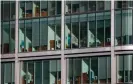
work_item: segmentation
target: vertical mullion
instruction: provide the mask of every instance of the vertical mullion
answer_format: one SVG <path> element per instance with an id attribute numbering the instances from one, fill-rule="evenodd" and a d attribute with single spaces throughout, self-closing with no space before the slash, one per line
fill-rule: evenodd
<path id="1" fill-rule="evenodd" d="M 24 20 L 24 34 L 25 32 L 24 37 L 24 52 L 26 52 L 26 20 Z M 25 15 L 24 13 L 24 19 L 26 16 L 26 2 L 24 2 L 25 10 L 24 8 L 25 13 L 24 11 Z"/>
<path id="2" fill-rule="evenodd" d="M 56 50 L 56 44 L 57 46 L 56 41 L 56 37 L 57 31 L 56 26 L 57 28 L 56 20 L 56 16 L 54 19 L 54 27 L 55 31 L 54 34 L 55 46 L 54 45 L 55 49 L 53 50 Z"/>
<path id="3" fill-rule="evenodd" d="M 28 62 L 26 62 L 26 84 L 28 84 Z"/>
<path id="4" fill-rule="evenodd" d="M 80 32 L 80 15 L 78 15 L 78 21 L 79 33 L 78 37 L 79 37 L 78 42 L 78 46 L 80 49 L 80 35 L 81 37 Z"/>
<path id="5" fill-rule="evenodd" d="M 82 69 L 82 64 L 83 58 L 81 58 L 81 74 L 80 72 L 81 76 L 81 79 L 80 77 L 81 82 L 79 83 L 83 84 L 83 80 Z"/>
<path id="6" fill-rule="evenodd" d="M 72 49 L 72 16 L 70 16 L 70 27 L 71 25 L 70 32 L 70 41 L 71 39 L 70 45 L 70 49 Z"/>
<path id="7" fill-rule="evenodd" d="M 104 47 L 106 46 L 106 40 L 108 40 L 106 39 L 106 27 L 105 24 L 106 24 L 105 15 L 106 12 L 105 11 L 103 16 L 104 16 L 104 20 L 103 21 L 104 21 L 104 24 L 103 24 L 104 25 Z M 106 40 L 105 39 L 106 39 Z"/>
<path id="8" fill-rule="evenodd" d="M 33 84 L 35 84 L 36 75 L 35 71 L 36 73 L 36 63 L 37 62 L 33 61 L 33 69 L 34 67 L 33 72 L 34 77 L 33 80 Z"/>
<path id="9" fill-rule="evenodd" d="M 89 81 L 90 79 L 89 84 L 91 84 L 91 58 L 90 56 L 89 63 L 89 67 L 90 65 L 89 70 Z"/>
<path id="10" fill-rule="evenodd" d="M 97 13 L 95 11 L 95 28 L 96 28 L 95 32 L 96 30 L 95 34 L 96 34 L 95 38 L 96 46 L 94 47 L 97 47 Z M 95 10 L 97 10 L 97 2 L 95 2 L 95 8 L 96 6 Z"/>
<path id="11" fill-rule="evenodd" d="M 73 72 L 72 70 L 73 74 L 73 84 L 75 84 L 75 83 L 74 79 L 75 80 L 74 74 L 75 75 L 74 69 L 75 71 L 74 67 L 75 65 L 74 61 L 75 62 L 74 58 L 72 59 L 73 65 Z"/>
<path id="12" fill-rule="evenodd" d="M 95 47 L 97 47 L 97 23 L 96 12 L 95 15 Z"/>
<path id="13" fill-rule="evenodd" d="M 123 71 L 124 83 L 126 82 L 125 75 L 125 64 L 124 55 L 122 56 L 123 58 Z"/>
<path id="14" fill-rule="evenodd" d="M 106 83 L 108 84 L 108 58 L 110 57 L 106 57 Z"/>
<path id="15" fill-rule="evenodd" d="M 56 60 L 56 84 L 58 84 L 58 60 Z"/>
<path id="16" fill-rule="evenodd" d="M 99 81 L 99 71 L 98 69 L 98 74 L 97 78 L 98 84 L 100 84 Z M 97 61 L 98 65 L 98 66 L 97 66 L 99 70 L 99 56 L 98 58 L 97 56 L 98 63 Z"/>
<path id="17" fill-rule="evenodd" d="M 42 84 L 44 84 L 44 83 L 43 79 L 44 75 L 43 71 L 44 73 L 43 69 L 44 69 L 43 65 L 44 67 L 43 63 L 44 64 L 42 59 L 41 63 L 42 61 Z"/>
<path id="18" fill-rule="evenodd" d="M 121 8 L 121 25 L 120 23 L 121 29 L 121 35 L 120 39 L 121 37 L 121 43 L 120 41 L 121 45 L 125 44 L 123 42 L 123 31 L 122 27 L 123 29 L 122 24 L 123 20 L 122 22 L 123 17 L 122 19 L 122 14 L 123 12 Z"/>

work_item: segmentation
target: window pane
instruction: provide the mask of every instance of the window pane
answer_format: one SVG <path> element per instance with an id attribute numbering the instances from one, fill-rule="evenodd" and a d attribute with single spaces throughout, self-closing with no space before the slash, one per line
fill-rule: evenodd
<path id="1" fill-rule="evenodd" d="M 78 22 L 74 22 L 73 24 L 72 22 L 72 32 L 71 36 L 72 44 L 72 48 L 79 48 L 79 23 Z"/>
<path id="2" fill-rule="evenodd" d="M 20 20 L 19 23 L 19 52 L 24 52 L 25 50 L 25 25 L 23 20 Z"/>
<path id="3" fill-rule="evenodd" d="M 14 84 L 14 74 L 15 68 L 14 70 L 15 66 L 14 68 L 14 63 L 10 62 L 6 63 L 2 63 L 2 66 L 0 67 L 2 67 L 4 71 L 3 72 L 3 76 L 2 74 L 3 78 L 2 76 L 3 80 L 3 84 L 7 84 L 5 83 L 9 84 L 7 83 L 12 84 Z"/>
<path id="4" fill-rule="evenodd" d="M 35 64 L 35 84 L 42 84 L 42 61 L 36 61 Z"/>
<path id="5" fill-rule="evenodd" d="M 87 10 L 92 11 L 96 11 L 96 1 L 89 1 L 89 9 Z"/>
<path id="6" fill-rule="evenodd" d="M 60 17 L 56 17 L 56 49 L 61 49 L 61 18 Z"/>
<path id="7" fill-rule="evenodd" d="M 122 44 L 124 45 L 129 44 L 133 44 L 133 37 L 132 34 L 133 36 L 132 30 L 133 32 L 132 27 L 132 10 L 122 10 Z"/>
<path id="8" fill-rule="evenodd" d="M 3 34 L 2 37 L 3 35 L 3 53 L 9 53 L 10 47 L 9 43 L 10 45 L 9 41 L 10 43 L 10 27 L 9 22 L 3 22 L 3 32 L 2 30 Z"/>
<path id="9" fill-rule="evenodd" d="M 24 18 L 25 16 L 25 2 L 24 1 L 20 1 L 19 4 L 19 18 Z"/>
<path id="10" fill-rule="evenodd" d="M 43 1 L 39 2 L 41 3 L 41 16 L 43 17 L 48 16 L 48 10 L 47 5 L 47 1 Z"/>
<path id="11" fill-rule="evenodd" d="M 61 14 L 61 1 L 56 1 L 56 14 Z"/>
<path id="12" fill-rule="evenodd" d="M 40 1 L 34 1 L 33 4 L 33 17 L 39 17 L 40 15 Z"/>
<path id="13" fill-rule="evenodd" d="M 8 1 L 4 1 L 3 8 L 4 8 L 3 12 L 4 16 L 3 19 L 5 20 L 9 20 L 10 18 L 10 2 Z M 6 10 L 6 11 L 5 12 L 5 10 Z"/>
<path id="14" fill-rule="evenodd" d="M 25 20 L 25 24 L 26 32 L 25 39 L 25 43 L 26 51 L 31 52 L 32 52 L 32 48 L 33 50 L 32 45 L 32 41 L 33 43 L 32 38 L 32 31 L 33 33 L 32 29 L 32 25 L 31 20 Z"/>
<path id="15" fill-rule="evenodd" d="M 33 5 L 32 1 L 26 1 L 25 5 L 26 3 L 26 10 L 25 8 L 26 14 L 25 13 L 26 17 L 27 18 L 31 18 L 33 16 L 32 11 L 33 13 L 33 8 L 32 10 Z"/>
<path id="16" fill-rule="evenodd" d="M 95 3 L 97 3 L 96 7 L 97 5 L 97 11 L 104 10 L 104 1 L 98 1 Z"/>
<path id="17" fill-rule="evenodd" d="M 118 54 L 117 59 L 117 68 L 118 66 L 117 71 L 118 75 L 117 73 L 117 79 L 119 83 L 128 83 L 128 82 L 132 83 L 132 58 L 133 60 L 132 55 L 121 55 L 119 56 Z"/>
<path id="18" fill-rule="evenodd" d="M 92 57 L 91 60 L 91 68 L 90 73 L 91 75 L 90 76 L 91 80 L 89 80 L 93 83 L 98 83 L 98 58 L 96 57 Z"/>
<path id="19" fill-rule="evenodd" d="M 16 5 L 15 7 L 16 3 L 13 1 L 11 1 L 10 4 L 10 11 L 11 9 L 10 13 L 10 17 L 11 19 L 15 19 L 15 11 Z"/>
<path id="20" fill-rule="evenodd" d="M 85 12 L 89 11 L 88 10 L 88 1 L 80 1 L 80 13 Z"/>
<path id="21" fill-rule="evenodd" d="M 40 19 L 40 44 L 41 50 L 47 50 L 48 48 L 48 23 L 47 25 L 48 21 L 47 18 L 42 18 L 44 19 Z"/>
<path id="22" fill-rule="evenodd" d="M 122 24 L 121 11 L 119 10 L 120 11 L 115 11 L 115 45 L 122 45 L 122 37 L 121 39 L 122 31 L 122 25 L 120 24 Z"/>
<path id="23" fill-rule="evenodd" d="M 39 26 L 40 28 L 39 23 L 39 19 L 33 19 L 32 22 L 32 31 L 31 29 L 32 34 L 31 32 L 32 38 L 32 42 L 33 50 L 31 51 L 40 51 L 40 44 L 39 41 L 40 43 L 39 38 L 40 38 L 39 33 L 40 33 L 39 30 L 40 30 Z"/>
<path id="24" fill-rule="evenodd" d="M 48 15 L 50 16 L 55 15 L 55 8 L 56 6 L 55 1 L 48 1 Z"/>
<path id="25" fill-rule="evenodd" d="M 87 22 L 80 22 L 80 47 L 87 47 L 87 42 L 88 44 L 87 39 Z"/>
<path id="26" fill-rule="evenodd" d="M 80 4 L 79 3 L 81 2 L 77 1 L 71 1 L 72 5 L 72 13 L 79 13 L 79 9 L 80 11 L 79 6 Z"/>
<path id="27" fill-rule="evenodd" d="M 71 12 L 71 1 L 66 1 L 65 10 L 66 14 L 70 14 Z"/>
<path id="28" fill-rule="evenodd" d="M 55 50 L 55 18 L 48 18 L 48 50 Z"/>
<path id="29" fill-rule="evenodd" d="M 10 33 L 11 31 L 10 38 L 10 51 L 11 53 L 15 52 L 15 21 L 11 21 L 10 24 Z"/>

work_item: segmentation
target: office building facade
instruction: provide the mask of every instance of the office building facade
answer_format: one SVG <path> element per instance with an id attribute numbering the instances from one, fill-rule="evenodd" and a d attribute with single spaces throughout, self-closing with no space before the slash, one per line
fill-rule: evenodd
<path id="1" fill-rule="evenodd" d="M 131 1 L 76 1 L 48 1 L 1 1 L 1 62 L 1 84 L 115 84 L 120 83 L 122 84 L 127 83 L 132 84 L 133 80 L 133 61 L 132 63 L 133 55 L 133 7 L 133 2 Z"/>

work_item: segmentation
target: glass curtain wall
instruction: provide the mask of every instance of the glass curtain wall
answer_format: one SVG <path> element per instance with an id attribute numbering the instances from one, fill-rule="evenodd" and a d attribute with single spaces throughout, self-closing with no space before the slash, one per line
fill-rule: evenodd
<path id="1" fill-rule="evenodd" d="M 132 40 L 133 36 L 132 23 L 133 18 L 132 20 L 133 17 L 133 13 L 131 12 L 133 12 L 131 8 L 133 7 L 132 3 L 133 4 L 132 0 L 131 2 L 129 1 L 130 2 L 124 1 L 116 1 L 115 4 L 115 45 L 117 46 L 124 45 L 128 45 L 133 44 L 133 38 Z"/>
<path id="2" fill-rule="evenodd" d="M 102 84 L 111 84 L 111 58 L 108 56 L 104 57 L 92 57 L 76 58 L 68 58 L 67 61 L 67 81 L 66 81 L 67 83 L 65 84 L 99 84 L 97 83 Z"/>
<path id="3" fill-rule="evenodd" d="M 44 17 L 51 16 L 60 15 L 61 13 L 61 1 L 20 1 L 19 8 L 19 18 L 27 18 L 40 17 Z"/>
<path id="4" fill-rule="evenodd" d="M 133 55 L 129 54 L 130 55 L 117 55 L 117 83 L 132 83 L 133 81 L 132 77 L 133 75 L 133 69 L 132 68 L 133 64 L 132 59 L 133 61 Z"/>
<path id="5" fill-rule="evenodd" d="M 56 15 L 61 13 L 61 8 L 58 7 L 61 5 L 61 1 L 56 1 L 58 2 L 52 1 L 37 1 L 31 2 L 33 1 L 24 2 L 20 1 L 19 12 L 19 45 L 19 52 L 32 52 L 37 51 L 52 50 L 56 50 L 61 49 L 61 19 L 60 14 L 58 17 L 54 17 Z M 33 17 L 44 17 L 42 18 L 32 18 Z M 21 19 L 23 18 L 31 18 L 33 19 Z M 47 17 L 48 15 L 53 17 Z M 48 11 L 49 7 L 51 9 Z M 35 6 L 35 10 L 34 11 L 34 6 Z M 36 9 L 37 12 L 35 12 Z"/>
<path id="6" fill-rule="evenodd" d="M 14 73 L 15 75 L 14 71 L 15 73 L 15 66 L 14 62 L 2 62 L 1 65 L 1 84 L 15 84 L 15 80 L 14 77 L 15 79 Z"/>
<path id="7" fill-rule="evenodd" d="M 15 20 L 14 22 L 15 18 L 15 1 L 10 1 L 12 2 L 8 1 L 2 1 L 1 4 L 1 32 L 2 40 L 1 38 L 2 42 L 2 46 L 1 44 L 2 48 L 2 53 L 5 54 L 14 53 L 15 51 L 14 52 L 15 48 Z"/>
<path id="8" fill-rule="evenodd" d="M 21 84 L 61 84 L 61 61 L 58 59 L 54 59 L 56 60 L 45 60 L 29 61 L 25 61 L 21 62 L 21 69 L 20 73 L 21 77 L 21 81 L 20 79 Z"/>
<path id="9" fill-rule="evenodd" d="M 109 11 L 107 12 L 91 13 L 87 14 L 73 15 L 69 15 L 65 16 L 65 49 L 75 48 L 92 47 L 106 47 L 110 46 L 111 41 L 110 38 L 111 33 L 110 18 L 110 13 Z"/>

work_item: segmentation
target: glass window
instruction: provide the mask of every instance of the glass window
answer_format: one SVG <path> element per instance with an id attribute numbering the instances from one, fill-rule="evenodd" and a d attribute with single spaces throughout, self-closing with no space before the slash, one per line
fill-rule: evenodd
<path id="1" fill-rule="evenodd" d="M 71 19 L 72 23 L 72 25 L 71 32 L 72 30 L 71 35 L 71 40 L 72 44 L 71 42 L 72 48 L 79 48 L 79 24 L 78 15 L 73 15 Z"/>
<path id="2" fill-rule="evenodd" d="M 78 1 L 71 1 L 72 7 L 72 13 L 79 13 L 80 8 L 79 10 L 79 8 L 80 2 Z"/>
<path id="3" fill-rule="evenodd" d="M 111 8 L 111 1 L 104 1 L 104 5 L 105 9 L 104 7 L 105 10 L 110 10 Z"/>
<path id="4" fill-rule="evenodd" d="M 65 16 L 65 49 L 71 48 L 71 29 L 70 16 Z"/>
<path id="5" fill-rule="evenodd" d="M 132 33 L 132 23 L 131 25 L 132 21 L 132 10 L 128 9 L 129 10 L 121 10 L 115 11 L 115 18 L 116 16 L 115 23 L 115 45 L 124 45 L 133 44 Z"/>
<path id="6" fill-rule="evenodd" d="M 97 1 L 96 4 L 97 2 L 96 7 L 96 9 L 97 11 L 104 10 L 104 1 Z"/>
<path id="7" fill-rule="evenodd" d="M 4 5 L 2 0 L 1 2 L 1 21 L 3 21 L 4 13 L 3 15 L 4 11 L 3 13 L 4 10 L 4 6 L 3 8 Z"/>
<path id="8" fill-rule="evenodd" d="M 87 22 L 80 22 L 80 47 L 87 47 Z"/>
<path id="9" fill-rule="evenodd" d="M 115 6 L 116 10 L 118 8 L 132 8 L 133 6 L 133 1 L 115 1 Z"/>
<path id="10" fill-rule="evenodd" d="M 87 10 L 92 11 L 96 11 L 96 1 L 89 1 L 89 9 Z"/>
<path id="11" fill-rule="evenodd" d="M 40 19 L 40 44 L 41 50 L 47 50 L 48 48 L 48 22 L 47 18 L 42 18 L 44 19 Z"/>
<path id="12" fill-rule="evenodd" d="M 110 16 L 110 12 L 106 12 L 104 13 L 104 17 L 105 21 L 104 19 L 105 31 L 105 46 L 110 46 L 111 44 L 111 25 Z"/>
<path id="13" fill-rule="evenodd" d="M 27 18 L 31 18 L 33 15 L 33 2 L 31 1 L 27 1 L 25 2 L 26 6 L 25 10 L 26 14 L 25 13 L 26 17 Z"/>
<path id="14" fill-rule="evenodd" d="M 26 10 L 25 6 L 25 2 L 24 1 L 20 1 L 19 4 L 19 18 L 25 18 L 25 8 Z"/>
<path id="15" fill-rule="evenodd" d="M 129 44 L 133 44 L 133 36 L 132 23 L 132 19 L 133 15 L 132 17 L 133 13 L 132 15 L 132 10 L 122 10 L 122 44 L 124 45 Z"/>
<path id="16" fill-rule="evenodd" d="M 32 42 L 33 42 L 32 39 L 33 35 L 32 37 L 33 32 L 32 34 L 33 30 L 32 29 L 32 21 L 30 20 L 25 20 L 25 29 L 26 27 L 25 31 L 26 29 L 25 42 L 25 47 L 26 51 L 25 49 L 26 53 L 28 50 L 28 52 L 32 52 L 33 48 L 32 45 L 33 47 Z"/>
<path id="17" fill-rule="evenodd" d="M 55 31 L 56 30 L 55 34 L 56 32 L 56 39 L 55 37 L 56 41 L 56 49 L 61 49 L 61 17 L 56 17 L 56 22 L 55 20 L 56 27 Z"/>
<path id="18" fill-rule="evenodd" d="M 132 63 L 133 65 L 132 59 L 133 59 L 132 55 L 117 55 L 117 79 L 118 83 L 132 83 Z"/>
<path id="19" fill-rule="evenodd" d="M 3 4 L 3 20 L 10 20 L 10 1 L 4 1 Z M 6 11 L 5 12 L 5 10 L 6 10 Z"/>
<path id="20" fill-rule="evenodd" d="M 35 61 L 35 84 L 42 84 L 42 61 Z"/>
<path id="21" fill-rule="evenodd" d="M 10 17 L 11 19 L 15 19 L 15 14 L 16 10 L 15 12 L 16 5 L 15 7 L 16 3 L 14 1 L 10 1 Z"/>
<path id="22" fill-rule="evenodd" d="M 88 35 L 88 47 L 96 47 L 96 22 L 94 21 L 89 21 L 88 24 L 89 24 Z"/>
<path id="23" fill-rule="evenodd" d="M 51 17 L 53 18 L 48 18 L 48 50 L 55 50 L 55 42 L 56 44 L 55 39 L 55 18 Z"/>
<path id="24" fill-rule="evenodd" d="M 25 36 L 26 34 L 25 29 L 25 25 L 23 20 L 20 20 L 19 23 L 19 52 L 24 52 L 26 50 L 25 47 Z"/>
<path id="25" fill-rule="evenodd" d="M 57 16 L 59 14 L 61 14 L 61 1 L 56 1 L 56 12 Z"/>
<path id="26" fill-rule="evenodd" d="M 48 5 L 47 1 L 42 1 L 40 2 L 41 4 L 41 17 L 45 17 L 48 16 L 48 7 L 47 3 Z"/>
<path id="27" fill-rule="evenodd" d="M 2 75 L 1 79 L 2 77 L 2 84 L 14 84 L 15 83 L 14 78 L 15 77 L 14 74 L 15 70 L 14 63 L 8 62 L 10 63 L 2 63 L 2 67 L 1 65 L 2 69 L 1 67 L 3 73 L 2 73 L 1 77 Z"/>
<path id="28" fill-rule="evenodd" d="M 55 8 L 56 6 L 55 1 L 48 1 L 48 15 L 50 16 L 55 15 Z"/>
<path id="29" fill-rule="evenodd" d="M 33 19 L 32 22 L 32 28 L 31 32 L 32 30 L 31 36 L 32 34 L 32 44 L 33 50 L 31 51 L 40 51 L 40 40 L 39 42 L 40 38 L 40 35 L 39 37 L 40 31 L 39 19 Z"/>
<path id="30" fill-rule="evenodd" d="M 119 10 L 117 11 L 115 11 L 115 45 L 122 45 L 122 36 L 121 38 L 122 32 L 122 25 L 120 24 L 122 24 L 121 11 Z"/>
<path id="31" fill-rule="evenodd" d="M 15 21 L 11 21 L 10 24 L 10 51 L 11 53 L 15 52 Z"/>
<path id="32" fill-rule="evenodd" d="M 80 1 L 80 13 L 85 12 L 89 11 L 88 10 L 88 1 Z"/>
<path id="33" fill-rule="evenodd" d="M 61 61 L 57 59 L 58 60 L 47 60 L 31 61 L 27 61 L 21 62 L 21 70 L 22 68 L 21 73 L 21 78 L 20 82 L 23 84 L 43 84 L 41 83 L 46 84 L 60 84 L 61 82 Z"/>
<path id="34" fill-rule="evenodd" d="M 111 71 L 108 69 L 111 69 L 111 58 L 107 56 L 108 57 L 93 57 L 77 58 L 71 58 L 67 59 L 67 84 L 92 84 L 90 83 L 95 84 L 99 83 L 102 84 L 108 84 L 106 83 L 110 84 L 111 82 Z"/>
<path id="35" fill-rule="evenodd" d="M 2 41 L 3 45 L 3 53 L 9 53 L 10 49 L 10 26 L 9 22 L 3 22 L 2 36 L 4 36 L 2 38 L 4 39 L 2 40 L 3 42 Z"/>
<path id="36" fill-rule="evenodd" d="M 34 1 L 33 4 L 33 17 L 39 17 L 40 15 L 40 1 Z"/>
<path id="37" fill-rule="evenodd" d="M 70 14 L 71 12 L 71 1 L 66 1 L 65 10 L 66 14 Z"/>

